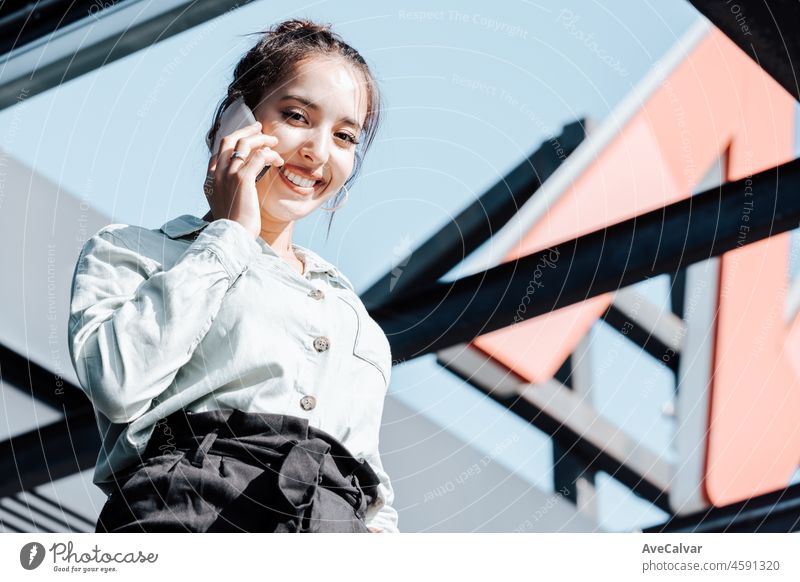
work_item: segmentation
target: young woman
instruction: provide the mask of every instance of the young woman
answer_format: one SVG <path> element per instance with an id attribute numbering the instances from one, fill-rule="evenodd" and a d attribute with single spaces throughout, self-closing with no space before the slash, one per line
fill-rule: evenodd
<path id="1" fill-rule="evenodd" d="M 97 531 L 398 532 L 393 490 L 377 451 L 384 399 L 391 375 L 391 354 L 387 337 L 365 309 L 348 279 L 332 264 L 291 240 L 295 223 L 320 208 L 331 211 L 341 206 L 377 129 L 381 101 L 375 81 L 364 59 L 328 27 L 305 20 L 288 20 L 263 33 L 259 41 L 241 60 L 207 137 L 213 143 L 223 110 L 241 96 L 259 122 L 223 137 L 218 155 L 211 156 L 204 189 L 211 209 L 204 219 L 185 214 L 155 229 L 119 224 L 106 226 L 84 244 L 74 275 L 69 326 L 70 354 L 82 387 L 93 403 L 103 442 L 93 480 L 109 497 L 98 518 Z M 267 164 L 271 167 L 258 182 L 254 179 Z"/>

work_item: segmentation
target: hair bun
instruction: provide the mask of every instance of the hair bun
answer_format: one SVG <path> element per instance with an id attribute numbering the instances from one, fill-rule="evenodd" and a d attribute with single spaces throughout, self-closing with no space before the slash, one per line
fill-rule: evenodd
<path id="1" fill-rule="evenodd" d="M 274 32 L 279 34 L 299 31 L 303 31 L 312 33 L 325 32 L 329 32 L 331 29 L 331 24 L 317 23 L 307 19 L 298 18 L 286 20 L 278 24 L 273 30 Z"/>

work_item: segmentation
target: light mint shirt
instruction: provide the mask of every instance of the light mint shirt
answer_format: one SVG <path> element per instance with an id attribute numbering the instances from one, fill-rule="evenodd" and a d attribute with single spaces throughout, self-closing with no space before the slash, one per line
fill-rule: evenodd
<path id="1" fill-rule="evenodd" d="M 306 267 L 302 275 L 277 254 L 261 237 L 255 238 L 239 223 L 225 218 L 210 222 L 185 214 L 155 229 L 119 224 L 107 225 L 85 243 L 76 265 L 71 292 L 68 337 L 70 355 L 83 391 L 93 403 L 103 442 L 92 481 L 108 494 L 113 472 L 138 461 L 158 421 L 181 408 L 197 412 L 224 408 L 299 416 L 338 439 L 357 458 L 364 458 L 380 477 L 379 498 L 367 507 L 366 524 L 392 533 L 398 532 L 393 488 L 379 458 L 379 430 L 392 367 L 390 345 L 381 327 L 371 318 L 348 279 L 337 268 L 307 248 L 292 245 Z"/>

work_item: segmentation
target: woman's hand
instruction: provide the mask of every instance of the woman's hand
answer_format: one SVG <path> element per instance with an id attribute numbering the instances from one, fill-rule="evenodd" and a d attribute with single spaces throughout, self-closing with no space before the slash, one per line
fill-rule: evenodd
<path id="1" fill-rule="evenodd" d="M 279 154 L 270 148 L 278 143 L 277 137 L 261 133 L 261 123 L 257 122 L 233 132 L 221 140 L 219 153 L 210 159 L 204 188 L 214 219 L 226 218 L 240 222 L 255 238 L 260 235 L 261 227 L 260 205 L 255 183 L 255 178 L 265 165 L 282 166 L 284 161 Z M 245 159 L 239 158 L 230 159 L 234 151 L 240 152 Z"/>
<path id="2" fill-rule="evenodd" d="M 379 528 L 375 528 L 370 526 L 368 526 L 368 530 L 369 529 L 371 533 L 383 533 L 383 529 Z"/>

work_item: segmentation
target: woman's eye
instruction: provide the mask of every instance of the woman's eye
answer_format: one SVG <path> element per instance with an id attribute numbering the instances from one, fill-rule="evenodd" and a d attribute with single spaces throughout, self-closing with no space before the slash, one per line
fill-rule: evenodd
<path id="1" fill-rule="evenodd" d="M 346 141 L 348 141 L 353 144 L 357 144 L 359 143 L 355 137 L 348 133 L 344 132 L 340 132 L 338 135 L 341 137 Z"/>
<path id="2" fill-rule="evenodd" d="M 282 112 L 285 118 L 290 119 L 300 120 L 304 120 L 305 119 L 302 113 L 296 111 L 288 110 L 287 110 Z M 299 117 L 300 119 L 297 118 Z"/>
<path id="3" fill-rule="evenodd" d="M 292 110 L 286 110 L 281 112 L 285 119 L 292 119 L 298 121 L 305 121 L 305 116 L 301 112 Z M 335 134 L 342 139 L 352 144 L 356 145 L 361 142 L 359 142 L 356 137 L 346 132 L 340 132 Z"/>

